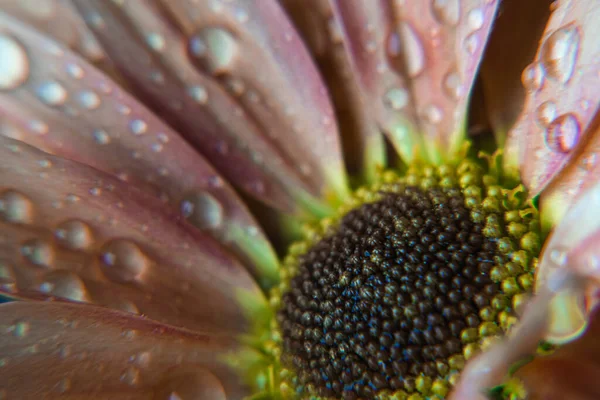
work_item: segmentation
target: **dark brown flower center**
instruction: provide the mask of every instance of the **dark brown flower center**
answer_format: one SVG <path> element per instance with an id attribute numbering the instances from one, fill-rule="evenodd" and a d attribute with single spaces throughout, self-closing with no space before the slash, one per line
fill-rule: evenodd
<path id="1" fill-rule="evenodd" d="M 462 360 L 465 344 L 479 339 L 481 332 L 499 330 L 496 324 L 481 319 L 502 286 L 491 279 L 491 272 L 494 266 L 507 264 L 507 256 L 498 250 L 497 238 L 484 234 L 485 219 L 473 220 L 471 210 L 465 206 L 465 198 L 459 189 L 436 187 L 428 190 L 407 186 L 395 193 L 383 193 L 380 200 L 355 208 L 343 217 L 333 233 L 320 240 L 298 259 L 298 270 L 282 297 L 278 317 L 282 338 L 282 363 L 295 369 L 300 385 L 309 386 L 314 395 L 341 397 L 345 399 L 368 398 L 384 390 L 412 392 L 422 381 L 426 383 L 461 367 L 454 364 Z"/>

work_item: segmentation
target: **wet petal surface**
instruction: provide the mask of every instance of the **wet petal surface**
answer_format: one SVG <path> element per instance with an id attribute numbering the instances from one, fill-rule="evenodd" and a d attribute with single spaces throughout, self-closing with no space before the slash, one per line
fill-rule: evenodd
<path id="1" fill-rule="evenodd" d="M 217 242 L 193 227 L 159 200 L 111 176 L 81 164 L 42 152 L 23 143 L 0 136 L 0 175 L 2 179 L 0 189 L 0 261 L 4 291 L 17 296 L 29 296 L 29 292 L 93 303 L 146 315 L 156 320 L 190 328 L 204 327 L 216 330 L 240 331 L 249 327 L 245 315 L 254 305 L 258 313 L 264 304 L 264 298 L 253 279 L 239 262 Z"/>
<path id="2" fill-rule="evenodd" d="M 194 226 L 212 235 L 233 250 L 245 263 L 262 284 L 268 286 L 277 280 L 277 259 L 264 234 L 239 197 L 221 175 L 174 131 L 107 77 L 74 54 L 6 15 L 0 15 L 0 23 L 5 31 L 0 37 L 0 44 L 7 51 L 3 69 L 12 71 L 12 75 L 4 74 L 4 86 L 0 92 L 0 114 L 4 118 L 0 125 L 0 134 L 27 142 L 45 151 L 75 160 L 112 174 L 124 181 L 144 189 L 180 211 Z"/>
<path id="3" fill-rule="evenodd" d="M 219 399 L 240 399 L 247 393 L 239 378 L 223 361 L 224 356 L 240 351 L 239 345 L 231 337 L 211 335 L 182 330 L 129 314 L 90 306 L 35 302 L 29 303 L 16 302 L 0 305 L 0 369 L 2 376 L 0 391 L 4 398 L 91 399 L 154 399 L 158 400 L 204 398 Z"/>
<path id="4" fill-rule="evenodd" d="M 124 2 L 117 4 L 99 1 L 75 1 L 85 20 L 94 14 L 104 21 L 102 25 L 89 25 L 119 68 L 146 101 L 168 121 L 175 126 L 229 179 L 244 191 L 275 208 L 288 212 L 310 211 L 323 212 L 319 197 L 346 194 L 345 174 L 341 160 L 336 125 L 325 89 L 300 40 L 276 3 L 272 1 L 254 2 L 204 2 L 192 3 L 181 1 L 134 3 Z"/>
<path id="5" fill-rule="evenodd" d="M 357 2 L 319 0 L 303 10 L 299 1 L 288 0 L 284 2 L 297 21 L 317 57 L 329 56 L 346 76 L 342 80 L 355 87 L 347 98 L 350 105 L 338 107 L 354 109 L 359 106 L 357 97 L 361 97 L 360 107 L 365 107 L 360 117 L 366 142 L 374 135 L 372 126 L 375 125 L 384 131 L 403 157 L 409 162 L 415 155 L 415 145 L 420 145 L 427 157 L 436 162 L 455 153 L 463 140 L 466 108 L 469 93 L 485 44 L 497 5 L 497 1 L 469 1 L 387 2 L 381 1 Z M 316 12 L 316 16 L 308 17 Z"/>
<path id="6" fill-rule="evenodd" d="M 600 29 L 597 22 L 600 17 L 600 10 L 596 4 L 567 0 L 557 1 L 555 10 L 551 16 L 535 59 L 523 72 L 522 81 L 528 93 L 522 114 L 509 135 L 507 147 L 518 149 L 507 160 L 508 167 L 513 168 L 520 166 L 522 180 L 528 187 L 532 196 L 538 194 L 572 158 L 577 148 L 584 142 L 589 130 L 590 124 L 598 108 L 598 92 L 600 85 L 598 77 L 600 61 L 600 43 L 597 39 Z"/>

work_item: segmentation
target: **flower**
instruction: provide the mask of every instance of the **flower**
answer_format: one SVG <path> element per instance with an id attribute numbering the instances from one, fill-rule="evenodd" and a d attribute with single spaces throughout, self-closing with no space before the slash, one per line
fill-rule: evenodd
<path id="1" fill-rule="evenodd" d="M 600 8 L 591 2 L 491 0 L 347 1 L 322 0 L 100 1 L 4 1 L 0 7 L 0 177 L 0 290 L 15 301 L 0 305 L 0 398 L 109 398 L 220 399 L 293 397 L 294 393 L 343 397 L 480 399 L 485 391 L 501 398 L 597 398 L 600 393 L 594 378 L 600 361 L 594 339 L 599 323 L 592 315 L 597 297 L 600 183 L 597 158 L 600 49 L 595 37 Z M 438 242 L 410 272 L 386 285 L 339 271 L 340 253 L 344 265 L 361 265 L 366 276 L 391 274 L 385 239 L 402 249 L 431 243 L 434 227 Z M 399 346 L 403 339 L 414 345 L 427 340 L 420 330 L 419 311 L 431 305 L 416 293 L 427 278 L 465 313 L 465 318 L 444 302 L 425 328 L 438 327 L 441 350 Z M 424 258 L 438 255 L 461 271 L 440 267 L 460 292 L 418 268 L 436 263 Z M 390 313 L 412 326 L 394 336 L 383 325 Z M 352 314 L 343 321 L 340 300 L 350 292 Z M 452 232 L 459 242 L 442 239 L 438 224 L 463 230 Z M 360 342 L 365 323 L 382 346 Z M 337 322 L 344 325 L 333 339 L 321 328 Z M 352 236 L 368 225 L 369 237 L 358 237 L 351 246 Z M 372 324 L 360 312 L 384 315 Z M 535 275 L 535 297 L 525 300 Z M 413 303 L 394 308 L 405 294 Z M 275 248 L 288 254 L 282 262 Z M 448 336 L 456 325 L 459 337 Z"/>

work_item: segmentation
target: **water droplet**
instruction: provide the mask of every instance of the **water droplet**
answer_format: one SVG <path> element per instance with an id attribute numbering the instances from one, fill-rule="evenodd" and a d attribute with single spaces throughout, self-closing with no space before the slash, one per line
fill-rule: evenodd
<path id="1" fill-rule="evenodd" d="M 119 104 L 116 108 L 118 113 L 119 113 L 122 115 L 129 115 L 131 112 L 131 108 L 128 106 L 123 104 Z"/>
<path id="2" fill-rule="evenodd" d="M 459 23 L 460 17 L 460 0 L 433 0 L 432 5 L 433 13 L 435 17 L 439 22 L 453 26 L 455 26 Z"/>
<path id="3" fill-rule="evenodd" d="M 223 224 L 223 208 L 221 204 L 213 195 L 207 192 L 196 192 L 185 196 L 180 205 L 180 209 L 182 214 L 187 220 L 200 229 L 217 229 Z"/>
<path id="4" fill-rule="evenodd" d="M 71 272 L 66 270 L 58 270 L 45 275 L 44 278 L 44 282 L 40 285 L 39 290 L 44 293 L 78 302 L 85 302 L 89 301 L 87 288 L 86 288 L 84 283 L 78 276 Z"/>
<path id="5" fill-rule="evenodd" d="M 96 143 L 103 145 L 110 143 L 110 137 L 106 131 L 102 129 L 95 129 L 92 134 L 94 139 Z"/>
<path id="6" fill-rule="evenodd" d="M 151 148 L 152 152 L 158 153 L 162 151 L 163 149 L 163 145 L 159 143 L 155 143 L 151 145 Z"/>
<path id="7" fill-rule="evenodd" d="M 467 16 L 467 22 L 469 26 L 470 29 L 474 31 L 482 28 L 484 21 L 484 15 L 482 9 L 478 8 L 475 8 L 470 11 Z"/>
<path id="8" fill-rule="evenodd" d="M 29 63 L 27 55 L 23 48 L 15 39 L 4 34 L 0 34 L 0 54 L 2 55 L 0 58 L 0 90 L 10 90 L 16 88 L 26 81 L 29 75 Z"/>
<path id="9" fill-rule="evenodd" d="M 200 86 L 193 86 L 188 88 L 188 93 L 190 97 L 200 104 L 206 104 L 208 100 L 208 95 L 207 91 L 204 87 Z"/>
<path id="10" fill-rule="evenodd" d="M 76 79 L 80 79 L 84 77 L 84 70 L 78 65 L 73 63 L 69 63 L 68 65 L 67 63 L 66 69 L 67 73 L 73 78 Z"/>
<path id="11" fill-rule="evenodd" d="M 69 357 L 71 355 L 72 351 L 72 346 L 67 344 L 63 344 L 59 346 L 58 350 L 58 354 L 61 359 L 65 359 Z"/>
<path id="12" fill-rule="evenodd" d="M 399 32 L 404 48 L 405 55 L 404 56 L 408 75 L 411 77 L 415 77 L 422 72 L 425 66 L 425 56 L 423 47 L 420 39 L 415 30 L 407 22 L 401 22 L 399 28 Z"/>
<path id="13" fill-rule="evenodd" d="M 67 92 L 65 88 L 59 83 L 54 81 L 50 81 L 42 84 L 38 88 L 37 93 L 41 100 L 47 104 L 53 106 L 63 105 L 67 98 Z"/>
<path id="14" fill-rule="evenodd" d="M 90 227 L 85 223 L 79 220 L 69 220 L 58 225 L 54 232 L 59 243 L 67 248 L 74 250 L 84 250 L 90 247 L 93 242 L 93 236 Z"/>
<path id="15" fill-rule="evenodd" d="M 154 50 L 158 52 L 160 52 L 164 50 L 165 46 L 165 40 L 163 36 L 157 33 L 150 33 L 146 35 L 146 40 L 149 46 Z"/>
<path id="16" fill-rule="evenodd" d="M 238 22 L 243 23 L 247 22 L 249 20 L 249 16 L 247 11 L 244 9 L 240 8 L 236 8 L 236 9 L 234 12 L 235 17 Z"/>
<path id="17" fill-rule="evenodd" d="M 49 129 L 48 125 L 41 121 L 37 120 L 32 120 L 28 123 L 29 129 L 38 134 L 43 135 L 48 133 Z"/>
<path id="18" fill-rule="evenodd" d="M 480 42 L 479 37 L 477 33 L 474 33 L 470 35 L 465 39 L 464 44 L 465 48 L 468 53 L 468 54 L 473 55 L 478 50 Z"/>
<path id="19" fill-rule="evenodd" d="M 139 371 L 137 368 L 133 367 L 127 367 L 121 376 L 121 381 L 132 386 L 136 386 L 139 382 Z"/>
<path id="20" fill-rule="evenodd" d="M 541 67 L 538 63 L 532 63 L 525 68 L 522 74 L 521 79 L 524 87 L 529 91 L 535 91 L 539 90 L 542 86 L 545 78 L 543 69 Z"/>
<path id="21" fill-rule="evenodd" d="M 190 54 L 211 74 L 216 75 L 231 72 L 232 67 L 239 52 L 237 40 L 230 32 L 222 28 L 211 28 L 202 29 L 190 38 L 188 45 Z"/>
<path id="22" fill-rule="evenodd" d="M 241 96 L 245 91 L 245 85 L 243 81 L 241 79 L 233 77 L 230 77 L 225 80 L 225 84 L 228 90 L 232 93 L 237 96 Z"/>
<path id="23" fill-rule="evenodd" d="M 408 104 L 409 98 L 409 94 L 405 89 L 401 88 L 392 88 L 386 92 L 385 97 L 385 101 L 391 108 L 395 110 L 399 110 L 403 108 Z"/>
<path id="24" fill-rule="evenodd" d="M 546 128 L 556 117 L 557 111 L 556 104 L 549 100 L 542 103 L 537 107 L 536 112 L 536 116 L 538 121 L 542 127 Z"/>
<path id="25" fill-rule="evenodd" d="M 102 29 L 105 27 L 105 23 L 101 15 L 96 12 L 91 12 L 85 16 L 85 19 L 90 25 L 91 26 L 96 29 Z"/>
<path id="26" fill-rule="evenodd" d="M 0 289 L 12 291 L 16 282 L 16 277 L 13 270 L 10 265 L 0 261 Z"/>
<path id="27" fill-rule="evenodd" d="M 52 264 L 54 260 L 54 250 L 52 246 L 48 242 L 38 239 L 32 239 L 27 241 L 22 245 L 21 249 L 21 253 L 23 257 L 33 264 L 40 267 L 49 268 Z"/>
<path id="28" fill-rule="evenodd" d="M 576 116 L 570 113 L 567 113 L 559 116 L 550 123 L 546 130 L 546 142 L 549 148 L 555 151 L 566 153 L 572 150 L 578 144 L 580 133 L 580 125 Z"/>
<path id="29" fill-rule="evenodd" d="M 443 116 L 442 111 L 440 108 L 434 105 L 430 105 L 424 108 L 423 115 L 425 119 L 425 120 L 431 124 L 436 124 L 440 122 Z"/>
<path id="30" fill-rule="evenodd" d="M 79 100 L 82 106 L 89 110 L 95 109 L 98 108 L 101 102 L 100 98 L 95 92 L 87 90 L 83 91 L 79 94 Z"/>
<path id="31" fill-rule="evenodd" d="M 456 71 L 452 70 L 446 74 L 443 81 L 443 88 L 445 93 L 450 97 L 454 99 L 459 99 L 464 93 L 464 88 L 461 81 L 460 77 Z"/>
<path id="32" fill-rule="evenodd" d="M 334 17 L 332 17 L 328 19 L 327 24 L 328 31 L 331 42 L 335 44 L 339 44 L 343 43 L 343 33 L 341 25 L 340 25 Z"/>
<path id="33" fill-rule="evenodd" d="M 94 187 L 90 189 L 89 192 L 92 196 L 100 196 L 102 193 L 102 189 L 98 187 Z"/>
<path id="34" fill-rule="evenodd" d="M 24 224 L 31 223 L 33 219 L 34 210 L 33 203 L 24 195 L 18 192 L 12 190 L 8 190 L 0 193 L 0 216 L 7 222 Z"/>
<path id="35" fill-rule="evenodd" d="M 140 367 L 145 368 L 149 366 L 152 359 L 152 354 L 148 351 L 144 351 L 130 357 L 129 361 L 135 364 Z"/>
<path id="36" fill-rule="evenodd" d="M 21 320 L 17 320 L 11 327 L 10 330 L 12 331 L 13 335 L 17 337 L 22 337 L 20 338 L 27 336 L 31 328 L 29 323 L 25 321 Z"/>
<path id="37" fill-rule="evenodd" d="M 118 282 L 130 282 L 138 278 L 148 267 L 150 262 L 139 246 L 128 240 L 119 239 L 108 242 L 103 248 L 101 253 L 102 269 L 107 277 Z"/>
<path id="38" fill-rule="evenodd" d="M 136 135 L 140 135 L 146 133 L 147 129 L 147 125 L 146 122 L 140 119 L 135 119 L 130 122 L 129 126 L 132 133 Z"/>
<path id="39" fill-rule="evenodd" d="M 578 29 L 572 25 L 568 25 L 553 32 L 544 42 L 541 48 L 540 58 L 544 68 L 548 76 L 557 80 L 562 83 L 566 83 L 571 77 L 574 71 L 578 54 L 580 37 Z"/>

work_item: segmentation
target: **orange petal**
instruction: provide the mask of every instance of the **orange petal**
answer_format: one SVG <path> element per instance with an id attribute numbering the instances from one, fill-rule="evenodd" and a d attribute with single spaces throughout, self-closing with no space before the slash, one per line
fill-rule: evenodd
<path id="1" fill-rule="evenodd" d="M 354 96 L 361 96 L 365 117 L 369 116 L 387 135 L 401 155 L 409 162 L 415 155 L 415 146 L 421 146 L 421 150 L 429 150 L 429 158 L 434 161 L 453 156 L 460 146 L 464 135 L 466 107 L 469 93 L 495 13 L 498 1 L 465 1 L 399 2 L 321 0 L 316 7 L 306 7 L 304 15 L 318 10 L 314 24 L 299 24 L 313 46 L 313 51 L 318 54 L 330 53 L 340 72 L 355 75 L 342 80 L 351 81 L 356 88 Z M 364 135 L 371 135 L 372 124 L 365 124 Z M 293 13 L 293 0 L 286 1 Z M 341 56 L 340 51 L 346 51 L 345 57 Z"/>
<path id="2" fill-rule="evenodd" d="M 78 9 L 118 67 L 136 89 L 137 93 L 168 121 L 177 128 L 230 180 L 251 195 L 276 208 L 288 212 L 297 211 L 296 206 L 303 206 L 304 210 L 319 207 L 318 196 L 345 195 L 347 191 L 336 125 L 326 91 L 301 42 L 276 2 L 270 0 L 254 3 L 232 1 L 213 7 L 206 2 L 169 1 L 160 6 L 155 2 L 133 3 L 129 2 L 75 1 Z M 97 17 L 102 24 L 92 22 Z"/>
<path id="3" fill-rule="evenodd" d="M 522 78 L 528 94 L 522 114 L 509 135 L 507 147 L 520 149 L 518 156 L 513 155 L 507 158 L 508 168 L 520 168 L 522 179 L 529 189 L 532 197 L 541 192 L 574 155 L 577 147 L 586 140 L 589 130 L 589 126 L 597 110 L 599 97 L 600 83 L 598 77 L 600 61 L 600 42 L 597 38 L 600 34 L 600 10 L 595 3 L 584 2 L 573 0 L 559 0 L 547 26 L 534 62 L 524 69 Z M 518 145 L 523 139 L 524 145 Z"/>
<path id="4" fill-rule="evenodd" d="M 199 155 L 175 132 L 108 78 L 79 57 L 12 18 L 0 14 L 0 25 L 4 31 L 0 41 L 10 54 L 14 68 L 21 68 L 22 76 L 14 76 L 22 81 L 9 82 L 9 77 L 5 74 L 5 85 L 0 92 L 0 133 L 29 143 L 45 151 L 81 162 L 114 175 L 159 197 L 181 211 L 193 225 L 209 233 L 233 250 L 248 265 L 255 276 L 267 286 L 277 280 L 277 259 L 266 237 L 238 195 L 206 160 Z"/>
<path id="5" fill-rule="evenodd" d="M 206 399 L 241 399 L 248 393 L 239 376 L 222 360 L 229 355 L 238 355 L 242 347 L 231 337 L 190 332 L 129 314 L 91 306 L 32 302 L 14 302 L 0 305 L 0 394 L 9 399 L 172 399 L 194 394 Z"/>
<path id="6" fill-rule="evenodd" d="M 141 313 L 159 321 L 190 328 L 211 327 L 216 330 L 240 331 L 248 328 L 247 311 L 254 306 L 262 310 L 264 298 L 253 279 L 239 262 L 213 239 L 194 228 L 159 200 L 112 176 L 78 163 L 42 152 L 23 143 L 0 136 L 0 236 L 0 263 L 11 286 L 4 285 L 4 290 L 13 288 L 16 295 L 25 296 L 31 291 Z"/>

